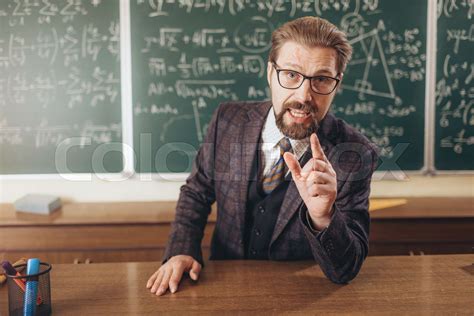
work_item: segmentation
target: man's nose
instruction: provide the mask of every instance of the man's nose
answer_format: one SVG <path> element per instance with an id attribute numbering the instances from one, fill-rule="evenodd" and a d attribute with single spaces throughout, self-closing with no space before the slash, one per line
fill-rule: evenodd
<path id="1" fill-rule="evenodd" d="M 311 101 L 312 97 L 312 92 L 310 84 L 310 80 L 306 79 L 305 79 L 302 84 L 295 92 L 295 98 L 296 96 L 298 102 L 303 103 L 305 103 Z"/>

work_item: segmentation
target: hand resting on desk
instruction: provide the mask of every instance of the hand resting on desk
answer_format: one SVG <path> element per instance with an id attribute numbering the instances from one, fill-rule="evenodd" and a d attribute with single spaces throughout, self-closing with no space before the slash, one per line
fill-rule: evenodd
<path id="1" fill-rule="evenodd" d="M 184 272 L 188 272 L 190 276 L 194 281 L 198 280 L 201 269 L 201 264 L 199 263 L 190 256 L 184 255 L 178 255 L 172 257 L 157 270 L 149 279 L 146 286 L 149 290 L 151 287 L 151 292 L 159 296 L 165 294 L 168 288 L 172 294 L 178 290 L 178 285 Z"/>

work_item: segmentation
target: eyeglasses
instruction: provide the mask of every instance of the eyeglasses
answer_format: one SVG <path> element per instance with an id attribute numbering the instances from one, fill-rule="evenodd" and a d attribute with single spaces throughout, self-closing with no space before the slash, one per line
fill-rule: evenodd
<path id="1" fill-rule="evenodd" d="M 328 76 L 320 75 L 312 77 L 307 76 L 300 73 L 296 71 L 288 69 L 278 69 L 276 64 L 272 63 L 273 66 L 277 73 L 278 82 L 283 88 L 290 89 L 298 89 L 303 83 L 305 79 L 309 79 L 311 88 L 315 93 L 323 95 L 327 95 L 333 92 L 339 83 L 340 79 L 335 78 Z"/>

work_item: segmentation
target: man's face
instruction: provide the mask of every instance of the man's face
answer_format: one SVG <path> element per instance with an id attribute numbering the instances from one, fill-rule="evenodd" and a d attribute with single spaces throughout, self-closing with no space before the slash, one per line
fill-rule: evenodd
<path id="1" fill-rule="evenodd" d="M 281 48 L 278 56 L 275 62 L 276 66 L 269 62 L 267 66 L 267 78 L 271 91 L 271 96 L 277 124 L 282 133 L 288 137 L 295 139 L 302 139 L 307 137 L 318 129 L 319 123 L 325 116 L 329 109 L 337 89 L 327 95 L 323 95 L 316 93 L 311 87 L 311 82 L 306 78 L 298 89 L 288 89 L 284 88 L 278 83 L 277 72 L 274 67 L 278 69 L 290 69 L 310 77 L 321 75 L 341 79 L 341 75 L 337 75 L 336 64 L 337 52 L 332 48 L 323 48 L 317 47 L 309 48 L 293 42 L 287 42 Z"/>

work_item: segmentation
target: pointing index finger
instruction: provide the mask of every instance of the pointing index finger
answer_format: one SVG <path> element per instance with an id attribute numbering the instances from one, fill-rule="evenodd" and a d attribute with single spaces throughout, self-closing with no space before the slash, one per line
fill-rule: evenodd
<path id="1" fill-rule="evenodd" d="M 316 133 L 313 133 L 310 138 L 311 149 L 313 158 L 319 159 L 325 161 L 327 161 L 326 157 L 323 150 L 321 146 L 318 138 L 316 135 Z"/>

